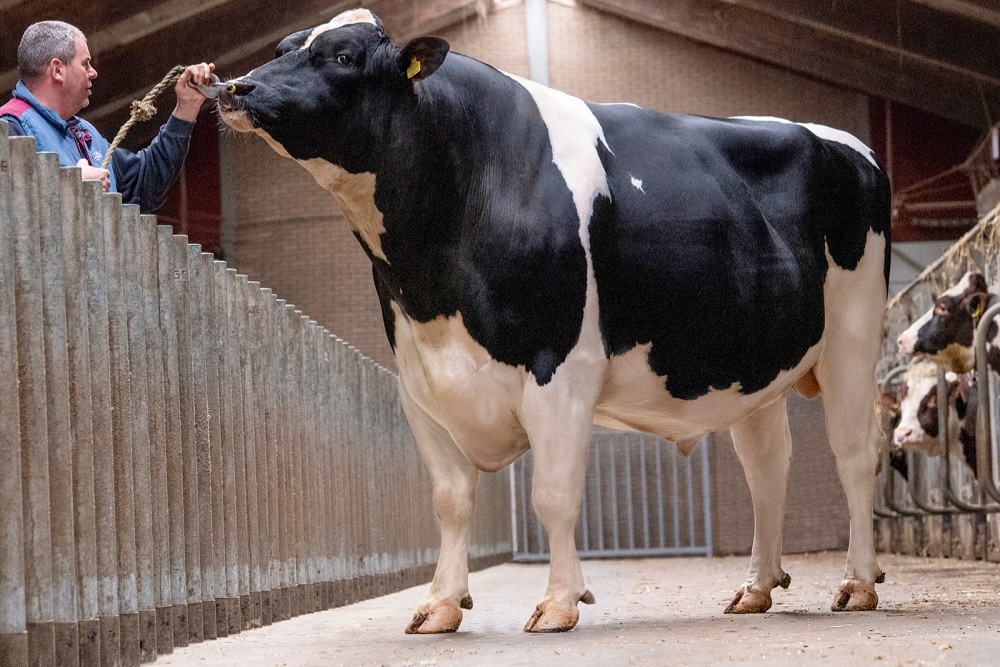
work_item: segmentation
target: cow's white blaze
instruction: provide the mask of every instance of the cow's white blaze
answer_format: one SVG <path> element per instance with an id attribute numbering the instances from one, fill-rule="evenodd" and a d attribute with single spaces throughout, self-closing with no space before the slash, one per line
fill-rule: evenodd
<path id="1" fill-rule="evenodd" d="M 631 175 L 629 175 L 631 183 L 636 189 L 645 194 L 643 187 L 643 181 Z"/>
<path id="2" fill-rule="evenodd" d="M 327 23 L 314 28 L 300 49 L 307 49 L 318 37 L 326 32 L 348 25 L 359 23 L 369 23 L 377 26 L 377 22 L 373 14 L 368 9 L 356 9 L 343 12 L 333 18 Z"/>
<path id="3" fill-rule="evenodd" d="M 734 119 L 795 124 L 805 128 L 821 138 L 846 145 L 855 150 L 873 165 L 877 167 L 872 150 L 855 136 L 845 131 L 813 123 L 795 123 L 786 119 L 774 117 L 735 116 Z"/>

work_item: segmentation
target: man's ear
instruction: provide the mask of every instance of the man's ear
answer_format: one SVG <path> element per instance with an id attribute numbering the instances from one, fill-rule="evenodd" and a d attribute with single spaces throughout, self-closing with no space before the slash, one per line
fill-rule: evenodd
<path id="1" fill-rule="evenodd" d="M 52 78 L 61 83 L 65 78 L 64 72 L 65 68 L 65 64 L 58 58 L 51 59 L 48 67 L 48 71 Z"/>
<path id="2" fill-rule="evenodd" d="M 448 42 L 440 37 L 424 37 L 416 38 L 407 44 L 400 52 L 398 58 L 398 63 L 402 72 L 412 81 L 418 81 L 426 78 L 433 74 L 444 61 L 450 47 Z"/>

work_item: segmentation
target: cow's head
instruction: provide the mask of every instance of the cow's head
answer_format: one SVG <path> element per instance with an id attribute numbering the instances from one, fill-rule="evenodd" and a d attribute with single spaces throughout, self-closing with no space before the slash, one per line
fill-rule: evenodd
<path id="1" fill-rule="evenodd" d="M 447 41 L 432 37 L 421 37 L 400 48 L 389 39 L 379 19 L 366 9 L 343 12 L 325 24 L 287 36 L 278 46 L 275 59 L 230 83 L 230 90 L 219 97 L 219 109 L 222 120 L 238 131 L 259 133 L 280 153 L 301 161 L 319 158 L 353 173 L 374 172 L 380 146 L 388 148 L 398 117 L 390 113 L 404 104 L 415 104 L 414 85 L 429 76 L 442 64 L 449 49 Z"/>
<path id="2" fill-rule="evenodd" d="M 935 361 L 954 373 L 965 373 L 971 371 L 974 365 L 973 343 L 975 328 L 991 299 L 983 274 L 969 272 L 957 284 L 943 293 L 935 302 L 934 306 L 900 335 L 897 341 L 900 353 L 913 354 Z"/>

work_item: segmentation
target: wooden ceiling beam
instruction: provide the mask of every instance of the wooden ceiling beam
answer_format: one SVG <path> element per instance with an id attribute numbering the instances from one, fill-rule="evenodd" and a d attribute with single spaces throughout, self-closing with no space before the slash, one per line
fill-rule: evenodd
<path id="1" fill-rule="evenodd" d="M 94 122 L 113 115 L 143 95 L 165 75 L 164 63 L 214 62 L 218 73 L 224 78 L 239 75 L 273 57 L 275 45 L 290 33 L 318 25 L 345 9 L 359 5 L 358 0 L 298 2 L 294 12 L 280 12 L 268 23 L 269 29 L 261 31 L 259 17 L 274 5 L 270 0 L 244 0 L 221 5 L 203 14 L 170 26 L 170 36 L 156 34 L 110 49 L 103 58 L 105 67 L 95 85 L 87 117 Z M 364 4 L 383 20 L 390 34 L 410 36 L 416 32 L 440 27 L 442 19 L 453 22 L 477 13 L 483 5 L 482 0 L 429 0 L 419 3 L 401 3 L 390 0 L 373 0 Z M 107 63 L 128 62 L 129 68 L 117 68 Z M 218 30 L 219 25 L 228 26 L 225 30 Z"/>
<path id="2" fill-rule="evenodd" d="M 968 74 L 923 58 L 915 58 L 902 51 L 892 50 L 813 24 L 792 21 L 748 5 L 741 0 L 686 0 L 682 2 L 661 2 L 657 0 L 576 0 L 581 4 L 606 11 L 619 16 L 848 88 L 896 101 L 975 127 L 986 127 L 1000 119 L 1000 84 L 988 77 Z M 801 0 L 788 0 L 793 4 Z"/>
<path id="3" fill-rule="evenodd" d="M 978 77 L 1000 83 L 1000 51 L 997 47 L 1000 31 L 996 26 L 958 12 L 959 4 L 939 0 L 935 4 L 924 0 L 838 0 L 834 3 L 818 2 L 814 0 L 729 0 L 735 4 L 757 10 L 791 22 L 811 26 L 893 52 L 900 52 L 913 59 L 938 64 L 967 76 Z M 994 20 L 1000 20 L 1000 12 L 993 11 Z"/>

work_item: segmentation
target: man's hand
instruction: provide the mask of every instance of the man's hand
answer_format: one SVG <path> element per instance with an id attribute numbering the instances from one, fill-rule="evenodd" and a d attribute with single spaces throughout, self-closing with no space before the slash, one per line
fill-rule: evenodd
<path id="1" fill-rule="evenodd" d="M 207 85 L 211 83 L 211 74 L 215 67 L 213 63 L 202 63 L 195 65 L 190 65 L 182 73 L 175 85 L 175 91 L 177 98 L 177 104 L 172 114 L 179 119 L 191 122 L 195 121 L 202 104 L 206 98 L 199 90 L 189 85 L 189 81 L 198 85 Z"/>
<path id="2" fill-rule="evenodd" d="M 101 181 L 103 192 L 108 192 L 110 185 L 110 174 L 109 170 L 91 166 L 85 158 L 78 161 L 77 166 L 81 168 L 81 174 L 82 180 L 88 180 Z"/>

